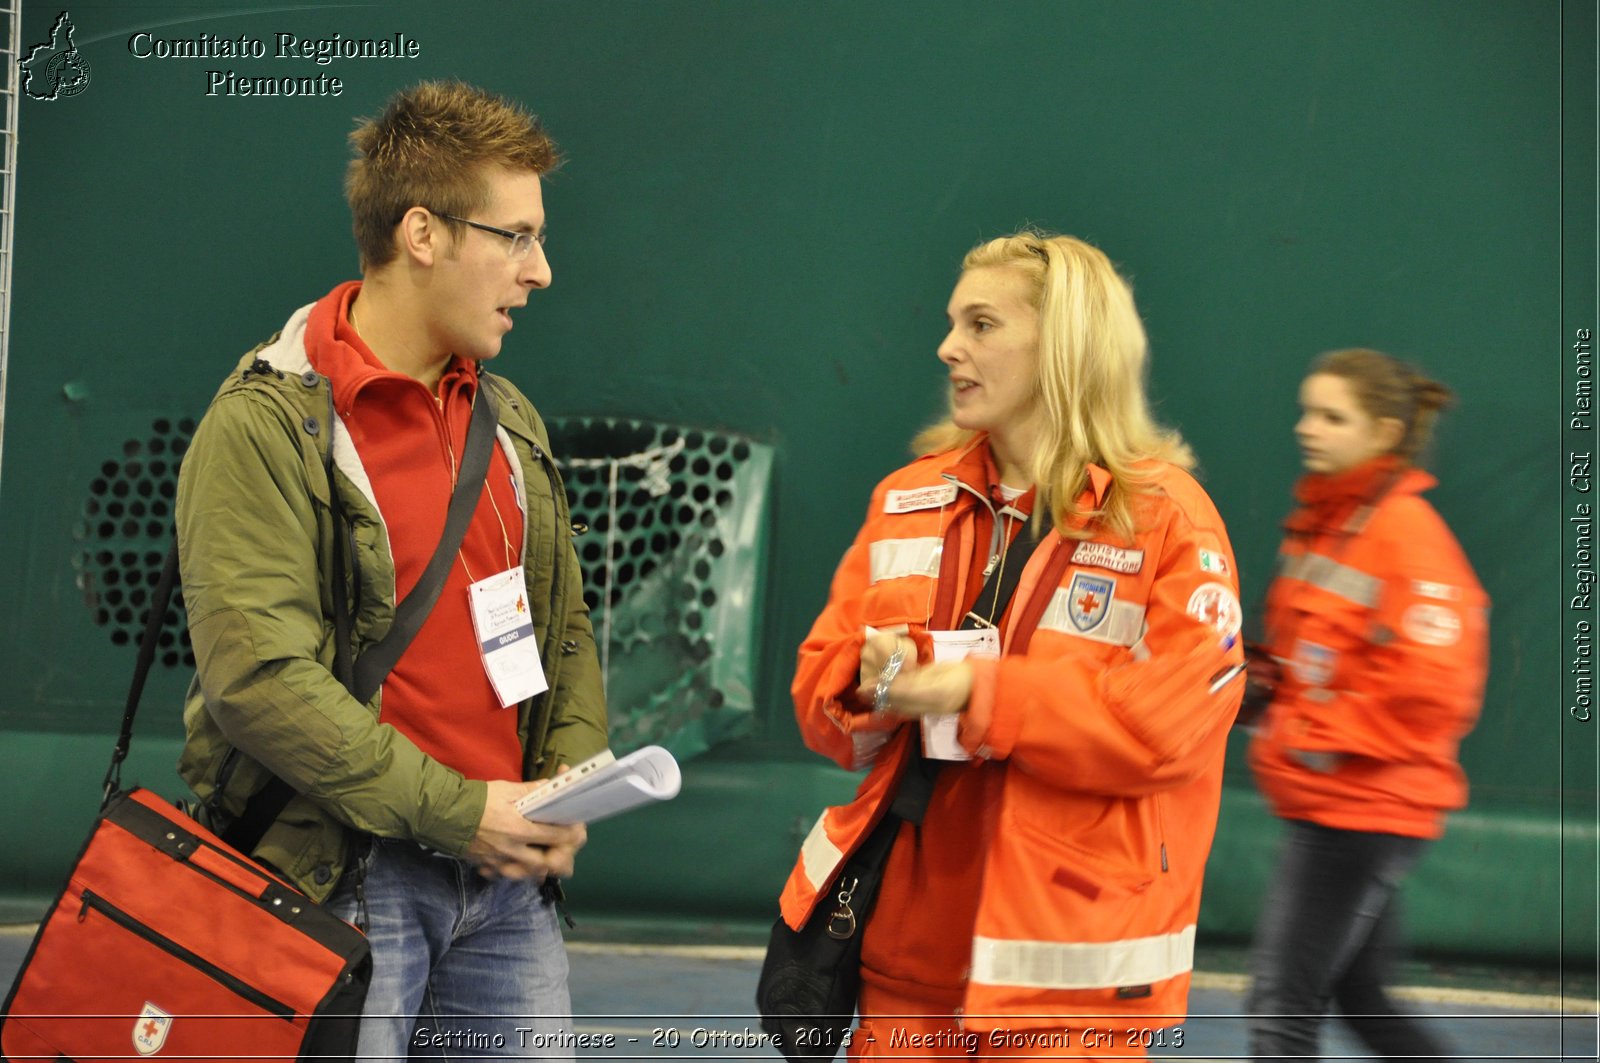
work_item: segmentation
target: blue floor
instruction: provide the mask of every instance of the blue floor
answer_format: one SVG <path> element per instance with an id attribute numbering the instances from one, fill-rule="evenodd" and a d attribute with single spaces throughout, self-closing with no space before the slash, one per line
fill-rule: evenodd
<path id="1" fill-rule="evenodd" d="M 571 987 L 576 1018 L 571 1034 L 589 1044 L 577 1053 L 587 1059 L 774 1059 L 777 1054 L 765 1044 L 750 1010 L 760 959 L 756 948 L 635 945 L 578 940 L 571 945 Z M 1548 992 L 1515 992 L 1502 989 L 1435 987 L 1404 989 L 1414 1011 L 1426 1015 L 1463 1061 L 1542 1060 L 1594 1060 L 1598 1057 L 1594 997 L 1563 999 Z M 1151 1050 L 1155 1059 L 1230 1060 L 1246 1058 L 1245 1020 L 1239 1016 L 1243 978 L 1236 974 L 1200 972 L 1196 976 L 1189 1017 L 1179 1032 L 1166 1031 L 1168 1047 Z M 0 985 L 9 985 L 32 937 L 27 927 L 0 928 Z M 1337 1022 L 1330 1022 L 1323 1042 L 1324 1059 L 1369 1059 Z"/>

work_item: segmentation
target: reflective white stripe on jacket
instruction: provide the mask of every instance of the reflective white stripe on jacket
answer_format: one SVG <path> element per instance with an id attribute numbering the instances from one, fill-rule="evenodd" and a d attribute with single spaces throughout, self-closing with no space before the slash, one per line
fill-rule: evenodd
<path id="1" fill-rule="evenodd" d="M 1226 738 L 1242 692 L 1242 681 L 1214 682 L 1241 659 L 1237 581 L 1227 534 L 1210 500 L 1186 472 L 1151 463 L 1153 492 L 1141 500 L 1136 541 L 1123 543 L 1103 531 L 1084 542 L 1050 533 L 1025 567 L 1012 604 L 1000 661 L 973 661 L 974 689 L 961 725 L 961 743 L 975 755 L 1007 764 L 993 837 L 974 841 L 981 892 L 964 1010 L 969 1028 L 1002 1028 L 1010 1015 L 1183 1014 L 1204 868 L 1215 826 Z M 976 507 L 985 506 L 982 438 L 966 450 L 923 458 L 888 477 L 875 491 L 868 517 L 834 576 L 828 604 L 800 649 L 793 688 L 799 724 L 809 746 L 849 769 L 878 752 L 852 803 L 826 810 L 806 841 L 781 898 L 789 925 L 802 925 L 889 801 L 915 729 L 874 717 L 854 702 L 862 641 L 868 630 L 907 629 L 928 659 L 927 630 L 955 628 L 962 605 L 952 587 L 963 588 L 990 544 L 974 542 Z M 1110 477 L 1092 468 L 1093 504 L 1102 498 Z M 962 489 L 948 499 L 935 489 L 954 483 Z"/>

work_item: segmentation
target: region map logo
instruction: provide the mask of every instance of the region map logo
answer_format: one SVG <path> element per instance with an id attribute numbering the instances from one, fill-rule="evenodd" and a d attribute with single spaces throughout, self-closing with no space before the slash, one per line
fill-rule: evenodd
<path id="1" fill-rule="evenodd" d="M 63 11 L 54 23 L 49 40 L 33 46 L 19 62 L 22 73 L 22 89 L 32 99 L 51 101 L 80 94 L 88 86 L 90 79 L 90 65 L 73 43 L 74 26 L 68 12 Z"/>

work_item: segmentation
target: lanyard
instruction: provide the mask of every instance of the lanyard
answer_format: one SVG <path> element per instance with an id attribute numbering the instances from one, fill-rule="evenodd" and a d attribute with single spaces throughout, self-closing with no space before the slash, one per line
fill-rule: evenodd
<path id="1" fill-rule="evenodd" d="M 973 606 L 964 616 L 958 628 L 967 630 L 995 626 L 996 618 L 1003 617 L 1020 580 L 1021 573 L 1048 530 L 1045 522 L 1028 517 L 1017 532 L 1014 543 L 1006 543 L 1003 547 L 998 565 L 990 573 Z"/>
<path id="2" fill-rule="evenodd" d="M 1013 547 L 1003 550 L 999 562 L 989 575 L 974 605 L 964 616 L 959 628 L 968 630 L 994 626 L 991 618 L 1003 615 L 1018 585 L 1022 571 L 1050 528 L 1044 521 L 1035 522 L 1030 516 L 1018 532 Z M 921 824 L 942 762 L 924 758 L 920 742 L 913 736 L 909 761 L 902 775 L 890 808 L 894 815 L 913 824 Z"/>

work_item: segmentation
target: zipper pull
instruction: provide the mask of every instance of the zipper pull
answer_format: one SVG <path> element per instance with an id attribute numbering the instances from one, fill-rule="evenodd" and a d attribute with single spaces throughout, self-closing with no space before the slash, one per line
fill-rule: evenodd
<path id="1" fill-rule="evenodd" d="M 837 899 L 837 904 L 829 916 L 826 931 L 830 937 L 840 940 L 847 940 L 853 936 L 856 930 L 857 922 L 855 914 L 850 906 L 854 889 L 859 883 L 859 879 L 853 879 L 848 886 L 841 885 Z"/>
<path id="2" fill-rule="evenodd" d="M 82 923 L 86 920 L 87 913 L 89 909 L 89 904 L 88 893 L 82 895 L 82 902 L 77 917 L 77 922 Z"/>
<path id="3" fill-rule="evenodd" d="M 358 858 L 355 873 L 354 895 L 356 902 L 355 921 L 354 925 L 364 934 L 369 933 L 369 913 L 365 891 L 365 884 L 368 872 L 371 853 L 370 849 Z"/>
<path id="4" fill-rule="evenodd" d="M 576 929 L 577 925 L 569 913 L 566 902 L 567 898 L 559 879 L 552 876 L 547 878 L 542 882 L 539 890 L 542 903 L 549 905 L 553 905 L 557 913 L 570 929 Z"/>
<path id="5" fill-rule="evenodd" d="M 981 575 L 986 579 L 990 576 L 1000 560 L 1001 554 L 997 553 L 991 555 Z"/>

